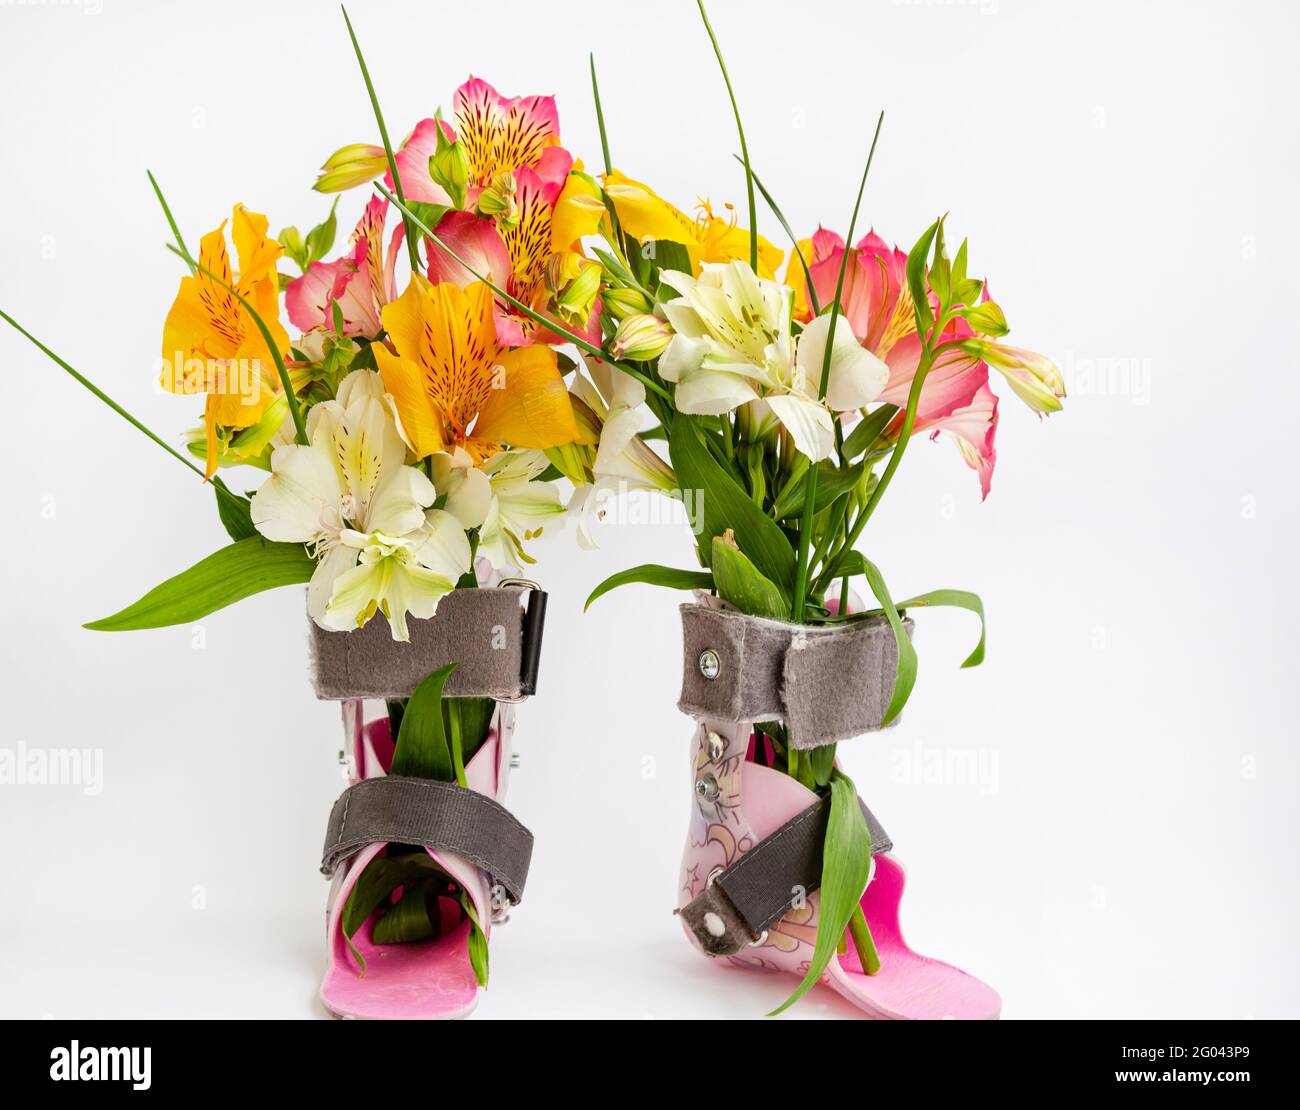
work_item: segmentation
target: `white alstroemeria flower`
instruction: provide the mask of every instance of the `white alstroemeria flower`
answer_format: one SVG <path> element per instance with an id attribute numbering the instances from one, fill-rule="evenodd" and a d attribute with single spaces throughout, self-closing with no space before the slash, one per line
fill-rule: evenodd
<path id="1" fill-rule="evenodd" d="M 514 449 L 499 453 L 486 460 L 481 467 L 491 486 L 491 501 L 479 534 L 478 551 L 499 568 L 536 562 L 523 551 L 522 542 L 540 536 L 546 523 L 565 513 L 553 483 L 533 480 L 548 467 L 549 461 L 543 451 Z"/>
<path id="2" fill-rule="evenodd" d="M 478 528 L 483 525 L 491 506 L 493 494 L 491 482 L 487 475 L 475 466 L 473 459 L 463 447 L 456 446 L 451 453 L 439 452 L 430 456 L 433 481 L 443 508 L 457 518 L 466 529 Z"/>
<path id="3" fill-rule="evenodd" d="M 464 525 L 449 512 L 430 509 L 436 497 L 434 485 L 422 470 L 404 465 L 406 450 L 386 405 L 380 375 L 363 369 L 348 375 L 340 385 L 336 399 L 314 405 L 307 420 L 310 445 L 284 444 L 276 447 L 271 458 L 272 474 L 252 498 L 252 522 L 267 540 L 310 544 L 319 561 L 308 588 L 309 613 L 319 626 L 334 631 L 355 630 L 379 610 L 388 619 L 394 640 L 408 641 L 407 614 L 427 619 L 472 563 Z"/>
<path id="4" fill-rule="evenodd" d="M 591 468 L 593 482 L 577 486 L 567 508 L 576 518 L 579 545 L 589 550 L 597 546 L 591 533 L 591 517 L 603 515 L 603 503 L 610 498 L 634 490 L 650 490 L 672 494 L 677 488 L 675 475 L 670 465 L 639 437 L 646 394 L 642 382 L 600 360 L 583 355 L 583 360 L 590 378 L 577 371 L 570 391 L 589 408 L 599 423 L 599 441 Z"/>
<path id="5" fill-rule="evenodd" d="M 663 379 L 677 383 L 676 406 L 682 412 L 717 416 L 745 404 L 769 411 L 787 428 L 797 449 L 815 462 L 831 456 L 834 443 L 833 414 L 856 410 L 875 400 L 888 381 L 888 366 L 858 343 L 842 314 L 836 326 L 825 401 L 818 396 L 830 316 L 819 316 L 808 324 L 796 341 L 791 333 L 792 291 L 771 280 L 758 278 L 746 263 L 704 264 L 699 278 L 675 271 L 664 271 L 662 280 L 683 295 L 662 306 L 675 333 L 658 366 Z"/>

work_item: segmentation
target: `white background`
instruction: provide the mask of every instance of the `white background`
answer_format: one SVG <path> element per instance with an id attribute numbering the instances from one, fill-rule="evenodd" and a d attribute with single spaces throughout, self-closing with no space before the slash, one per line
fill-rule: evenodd
<path id="1" fill-rule="evenodd" d="M 942 610 L 918 615 L 922 673 L 900 729 L 842 746 L 843 760 L 910 867 L 903 921 L 913 945 L 984 977 L 1004 994 L 1006 1017 L 1297 1016 L 1297 655 L 1294 632 L 1296 353 L 1291 324 L 1295 258 L 1294 6 L 1286 3 L 714 3 L 710 6 L 745 112 L 754 164 L 802 234 L 823 222 L 843 232 L 876 111 L 887 117 L 863 211 L 881 234 L 906 246 L 942 211 L 1007 311 L 1017 343 L 1055 356 L 1072 391 L 1065 412 L 1041 424 L 1004 390 L 998 467 L 987 503 L 951 445 L 917 441 L 863 543 L 899 596 L 945 585 L 979 590 L 991 614 L 987 664 L 962 672 L 974 620 Z M 7 329 L 0 330 L 4 393 L 0 744 L 103 749 L 104 788 L 0 785 L 0 1016 L 317 1016 L 325 885 L 315 873 L 324 820 L 339 789 L 337 708 L 313 700 L 306 680 L 303 599 L 296 588 L 260 596 L 190 627 L 112 636 L 80 629 L 224 543 L 210 492 Z M 153 389 L 161 326 L 181 272 L 144 174 L 156 172 L 192 245 L 240 200 L 282 225 L 312 226 L 328 207 L 310 188 L 316 167 L 335 147 L 376 134 L 337 6 L 310 2 L 93 3 L 1 4 L 0 305 L 168 438 L 195 422 L 196 403 Z M 536 547 L 551 602 L 541 694 L 523 708 L 511 805 L 538 837 L 527 901 L 492 939 L 493 979 L 479 1016 L 759 1016 L 793 983 L 713 967 L 690 952 L 671 913 L 688 805 L 687 722 L 674 708 L 679 678 L 677 595 L 635 586 L 581 613 L 585 594 L 609 572 L 644 561 L 691 565 L 684 527 L 610 522 L 598 553 L 579 552 L 570 529 Z M 688 208 L 697 194 L 742 202 L 732 122 L 710 49 L 692 3 L 354 3 L 351 8 L 392 130 L 400 137 L 473 71 L 511 94 L 555 92 L 566 147 L 599 162 L 586 52 L 596 52 L 616 165 Z M 847 1016 L 854 1011 L 820 988 L 790 1016 Z M 365 199 L 358 191 L 340 205 L 345 232 Z"/>

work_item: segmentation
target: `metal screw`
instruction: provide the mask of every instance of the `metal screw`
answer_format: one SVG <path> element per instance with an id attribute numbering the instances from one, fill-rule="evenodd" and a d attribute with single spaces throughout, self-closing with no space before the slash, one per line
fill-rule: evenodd
<path id="1" fill-rule="evenodd" d="M 695 782 L 695 790 L 699 798 L 710 801 L 716 799 L 720 793 L 720 788 L 715 778 L 711 775 L 706 775 Z"/>

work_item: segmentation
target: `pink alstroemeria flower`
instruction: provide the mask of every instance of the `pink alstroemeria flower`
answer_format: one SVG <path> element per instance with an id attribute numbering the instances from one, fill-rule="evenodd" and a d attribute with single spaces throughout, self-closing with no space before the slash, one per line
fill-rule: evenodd
<path id="1" fill-rule="evenodd" d="M 503 97 L 484 80 L 472 77 L 454 92 L 452 121 L 429 119 L 420 121 L 395 158 L 407 199 L 449 207 L 453 206 L 449 194 L 430 176 L 429 159 L 436 152 L 439 126 L 447 142 L 463 142 L 470 170 L 465 207 L 472 212 L 481 193 L 497 174 L 526 167 L 536 170 L 543 179 L 565 178 L 573 159 L 559 147 L 559 119 L 553 96 Z"/>
<path id="2" fill-rule="evenodd" d="M 920 358 L 921 342 L 915 328 L 912 300 L 906 281 L 906 253 L 889 246 L 872 230 L 851 251 L 840 305 L 859 342 L 889 366 L 891 375 L 879 401 L 897 406 L 901 411 L 886 430 L 886 436 L 897 437 Z M 983 498 L 988 494 L 996 458 L 997 399 L 989 387 L 988 365 L 959 349 L 940 353 L 923 384 L 913 429 L 915 433 L 930 431 L 932 440 L 943 434 L 953 437 L 966 463 L 978 472 Z M 813 238 L 809 270 L 814 291 L 823 310 L 833 300 L 844 248 L 842 236 L 821 228 Z M 963 339 L 975 334 L 959 319 L 947 327 L 944 338 Z M 801 268 L 793 258 L 791 274 L 802 277 Z"/>
<path id="3" fill-rule="evenodd" d="M 332 331 L 334 324 L 332 304 L 337 303 L 342 313 L 344 335 L 374 338 L 384 329 L 379 310 L 396 297 L 395 265 L 404 235 L 403 226 L 399 223 L 391 237 L 386 256 L 383 247 L 384 227 L 389 203 L 384 197 L 376 196 L 369 201 L 357 226 L 351 235 L 346 253 L 335 261 L 312 263 L 304 275 L 288 283 L 286 290 L 286 308 L 291 321 L 303 334 L 321 326 Z"/>
<path id="4" fill-rule="evenodd" d="M 518 300 L 547 317 L 546 263 L 553 253 L 552 216 L 572 164 L 571 157 L 560 147 L 551 147 L 564 157 L 549 157 L 543 172 L 524 166 L 514 171 L 517 221 L 505 228 L 492 219 L 460 211 L 447 212 L 435 230 L 439 238 L 464 262 Z M 510 347 L 563 342 L 563 338 L 498 297 L 495 318 L 498 343 Z M 429 245 L 428 277 L 434 284 L 450 280 L 463 288 L 477 278 L 436 245 Z M 592 342 L 600 342 L 598 302 L 580 333 Z"/>

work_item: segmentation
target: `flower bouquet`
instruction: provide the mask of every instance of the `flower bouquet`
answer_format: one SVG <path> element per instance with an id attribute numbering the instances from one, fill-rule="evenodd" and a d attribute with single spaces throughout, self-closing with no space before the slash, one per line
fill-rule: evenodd
<path id="1" fill-rule="evenodd" d="M 228 544 L 89 629 L 119 631 L 188 623 L 264 589 L 305 585 L 315 693 L 341 703 L 351 784 L 332 809 L 321 866 L 332 875 L 324 1004 L 337 1015 L 443 1017 L 468 1013 L 488 979 L 488 936 L 522 894 L 533 838 L 504 807 L 516 703 L 535 690 L 546 594 L 521 575 L 530 541 L 571 513 L 584 547 L 608 498 L 636 489 L 690 500 L 696 521 L 698 568 L 634 567 L 605 580 L 590 598 L 634 581 L 696 592 L 682 613 L 686 650 L 681 707 L 697 719 L 692 811 L 679 908 L 688 933 L 705 953 L 800 976 L 788 1006 L 823 977 L 875 1016 L 996 1016 L 996 995 L 958 971 L 907 950 L 896 922 L 902 879 L 887 837 L 835 760 L 836 742 L 896 721 L 916 677 L 909 610 L 948 604 L 984 614 L 975 594 L 941 589 L 897 602 L 858 545 L 916 433 L 952 439 L 988 494 L 998 415 L 989 368 L 1040 414 L 1060 407 L 1061 377 L 1046 358 L 1006 345 L 1007 321 L 982 280 L 970 275 L 965 242 L 950 259 L 941 218 L 904 254 L 874 234 L 853 239 L 880 121 L 844 239 L 827 229 L 798 241 L 751 166 L 729 77 L 701 4 L 735 114 L 748 201 L 747 227 L 704 203 L 690 216 L 613 166 L 592 62 L 604 173 L 592 174 L 562 146 L 552 97 L 506 97 L 475 77 L 394 146 L 351 21 L 346 22 L 381 142 L 346 144 L 325 162 L 315 188 L 328 195 L 372 184 L 352 234 L 337 252 L 337 202 L 309 232 L 286 226 L 272 239 L 268 218 L 240 205 L 191 252 L 153 176 L 149 175 L 186 273 L 164 325 L 160 381 L 171 392 L 205 397 L 202 423 L 174 448 L 4 313 L 0 315 L 95 395 L 211 486 Z M 790 256 L 757 233 L 756 192 L 791 239 Z M 860 576 L 876 600 L 864 609 L 850 585 Z M 966 665 L 982 660 L 983 632 Z"/>
<path id="2" fill-rule="evenodd" d="M 983 608 L 975 593 L 942 588 L 895 602 L 880 569 L 858 548 L 915 435 L 952 440 L 987 496 L 994 467 L 999 402 L 990 386 L 991 368 L 1037 414 L 1060 409 L 1064 382 L 1051 360 L 1006 344 L 1007 318 L 969 267 L 966 241 L 950 257 L 944 217 L 933 221 L 906 254 L 872 232 L 854 242 L 860 206 L 884 116 L 878 118 L 845 238 L 825 228 L 799 240 L 753 168 L 723 55 L 701 6 L 735 116 L 748 199 L 748 228 L 701 203 L 694 219 L 612 166 L 600 112 L 606 173 L 591 189 L 583 233 L 598 236 L 605 343 L 586 360 L 610 411 L 584 473 L 561 467 L 571 479 L 623 489 L 635 484 L 680 496 L 692 506 L 700 568 L 634 567 L 603 581 L 587 603 L 618 585 L 639 582 L 696 591 L 696 602 L 682 606 L 685 653 L 680 707 L 697 720 L 692 766 L 695 801 L 683 864 L 679 908 L 687 933 L 702 951 L 747 966 L 790 971 L 800 980 L 778 1013 L 823 979 L 870 1015 L 882 1017 L 997 1017 L 996 993 L 967 975 L 908 949 L 897 923 L 903 871 L 889 854 L 892 844 L 835 760 L 838 741 L 895 723 L 911 692 L 917 667 L 909 610 L 954 605 L 980 615 L 981 637 L 963 665 L 976 666 L 984 655 Z M 757 234 L 756 191 L 792 241 L 789 257 Z M 665 441 L 673 476 L 646 462 L 650 435 Z M 630 411 L 643 404 L 652 426 L 647 436 L 632 433 Z M 864 578 L 876 607 L 863 608 L 850 584 Z"/>

